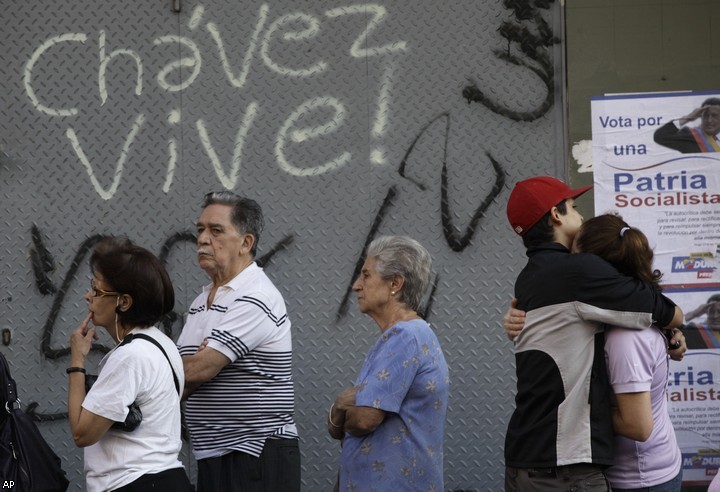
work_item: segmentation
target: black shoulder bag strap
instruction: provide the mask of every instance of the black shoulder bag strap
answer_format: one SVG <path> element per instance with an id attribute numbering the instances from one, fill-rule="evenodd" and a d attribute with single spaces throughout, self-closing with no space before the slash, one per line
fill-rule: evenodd
<path id="1" fill-rule="evenodd" d="M 17 396 L 17 389 L 16 384 L 10 373 L 9 365 L 4 355 L 0 352 L 0 362 L 2 365 L 4 387 L 2 392 L 3 396 L 5 408 L 9 414 L 13 410 L 13 405 L 17 404 L 20 408 L 20 402 Z"/>
<path id="2" fill-rule="evenodd" d="M 160 343 L 152 337 L 144 334 L 138 333 L 133 334 L 131 333 L 125 337 L 121 345 L 129 344 L 133 339 L 142 339 L 148 341 L 152 343 L 162 352 L 169 364 L 172 372 L 175 386 L 177 391 L 181 396 L 181 390 L 179 385 L 179 381 L 177 377 L 173 367 L 166 352 Z"/>

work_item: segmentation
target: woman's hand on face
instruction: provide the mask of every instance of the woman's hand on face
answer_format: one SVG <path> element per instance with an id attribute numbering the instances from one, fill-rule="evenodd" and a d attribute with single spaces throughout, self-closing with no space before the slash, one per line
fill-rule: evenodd
<path id="1" fill-rule="evenodd" d="M 71 366 L 82 366 L 92 346 L 93 341 L 98 339 L 95 327 L 90 327 L 89 325 L 92 315 L 90 312 L 72 333 L 70 338 L 71 346 Z"/>

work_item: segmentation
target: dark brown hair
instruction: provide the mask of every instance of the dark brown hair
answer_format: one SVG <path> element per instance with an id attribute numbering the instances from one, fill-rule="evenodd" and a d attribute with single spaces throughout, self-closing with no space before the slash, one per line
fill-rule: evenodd
<path id="1" fill-rule="evenodd" d="M 107 237 L 99 242 L 95 247 L 90 259 L 90 266 L 93 272 L 100 272 L 111 290 L 131 296 L 133 301 L 131 306 L 126 312 L 116 308 L 119 319 L 126 325 L 137 327 L 149 327 L 160 321 L 162 317 L 173 309 L 175 300 L 173 286 L 166 270 L 158 258 L 146 249 L 136 245 L 126 238 Z"/>
<path id="2" fill-rule="evenodd" d="M 555 228 L 549 222 L 551 211 L 548 211 L 526 234 L 522 236 L 524 246 L 528 249 L 534 247 L 550 242 L 554 241 Z M 557 208 L 560 215 L 566 215 L 568 211 L 566 200 L 563 200 L 554 207 Z"/>
<path id="3" fill-rule="evenodd" d="M 652 269 L 653 252 L 644 233 L 638 229 L 630 227 L 618 214 L 605 214 L 590 219 L 584 222 L 576 239 L 576 248 L 581 252 L 595 254 L 606 260 L 618 269 L 623 274 L 637 278 L 660 288 L 659 283 L 662 273 Z"/>

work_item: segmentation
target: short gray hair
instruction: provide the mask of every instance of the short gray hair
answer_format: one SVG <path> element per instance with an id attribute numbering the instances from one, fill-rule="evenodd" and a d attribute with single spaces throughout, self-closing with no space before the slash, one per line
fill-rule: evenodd
<path id="1" fill-rule="evenodd" d="M 259 204 L 252 199 L 240 196 L 228 191 L 208 192 L 204 197 L 202 204 L 203 209 L 214 204 L 226 205 L 232 207 L 231 220 L 238 233 L 243 234 L 252 234 L 255 240 L 250 253 L 254 259 L 261 234 L 264 227 L 264 222 L 262 210 Z"/>
<path id="2" fill-rule="evenodd" d="M 432 266 L 432 259 L 429 253 L 418 241 L 406 236 L 382 236 L 372 241 L 367 250 L 367 258 L 375 258 L 377 265 L 377 271 L 383 279 L 388 280 L 397 275 L 404 279 L 404 284 L 399 293 L 399 300 L 413 310 L 418 311 L 424 293 L 430 282 Z"/>

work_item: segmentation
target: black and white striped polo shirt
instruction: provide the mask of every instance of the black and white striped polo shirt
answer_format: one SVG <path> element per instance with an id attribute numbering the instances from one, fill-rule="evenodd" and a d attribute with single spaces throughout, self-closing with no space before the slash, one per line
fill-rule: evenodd
<path id="1" fill-rule="evenodd" d="M 208 337 L 208 347 L 223 353 L 231 361 L 211 380 L 198 387 L 188 398 L 186 406 L 186 423 L 191 436 L 195 458 L 200 459 L 216 457 L 237 450 L 259 457 L 267 437 L 286 438 L 298 437 L 294 417 L 294 392 L 291 366 L 292 352 L 291 325 L 282 296 L 260 267 L 253 263 L 227 284 L 219 288 L 211 306 L 206 307 L 210 286 L 206 286 L 190 307 L 185 325 L 177 343 L 182 356 L 195 354 L 204 339 Z"/>

